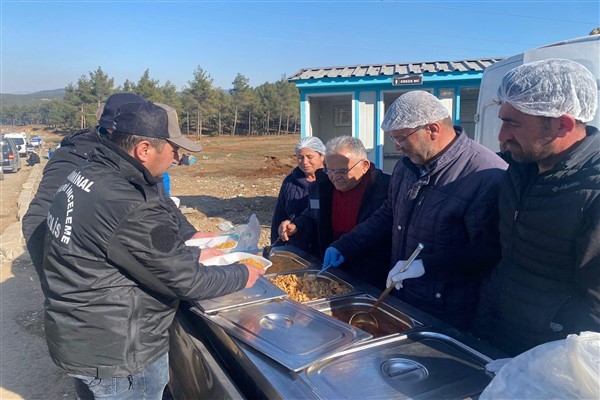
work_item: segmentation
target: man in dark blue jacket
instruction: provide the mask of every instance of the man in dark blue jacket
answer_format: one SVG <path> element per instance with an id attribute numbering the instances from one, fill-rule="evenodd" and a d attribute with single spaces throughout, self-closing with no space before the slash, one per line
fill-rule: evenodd
<path id="1" fill-rule="evenodd" d="M 309 245 L 310 252 L 317 257 L 322 258 L 327 247 L 342 235 L 350 231 L 359 223 L 365 220 L 378 209 L 386 198 L 391 177 L 373 166 L 367 158 L 366 150 L 360 139 L 347 136 L 340 136 L 332 139 L 326 144 L 325 155 L 326 168 L 317 171 L 316 185 L 312 185 L 309 195 L 309 207 L 291 223 L 288 219 L 279 225 L 279 233 L 286 242 L 291 237 Z M 377 287 L 382 288 L 387 273 L 390 254 L 390 239 L 381 242 L 371 249 L 344 263 L 341 267 L 347 272 Z"/>
<path id="2" fill-rule="evenodd" d="M 391 268 L 385 286 L 395 285 L 398 290 L 395 294 L 404 301 L 458 328 L 465 329 L 469 327 L 477 305 L 481 275 L 492 268 L 500 257 L 498 234 L 498 194 L 501 180 L 507 164 L 494 153 L 468 138 L 461 127 L 453 127 L 450 114 L 439 100 L 426 91 L 413 91 L 404 94 L 395 101 L 386 113 L 381 127 L 405 156 L 394 166 L 388 198 L 379 210 L 349 233 L 332 243 L 325 253 L 325 264 L 337 265 L 343 260 L 353 259 L 385 240 L 392 240 Z M 408 271 L 400 273 L 402 267 L 419 242 L 426 246 Z"/>
<path id="3" fill-rule="evenodd" d="M 545 342 L 559 340 L 584 331 L 600 331 L 600 134 L 597 129 L 585 124 L 593 119 L 598 107 L 598 90 L 595 76 L 582 65 L 569 60 L 552 59 L 525 64 L 507 72 L 498 91 L 500 103 L 499 117 L 503 122 L 498 138 L 510 164 L 500 195 L 500 237 L 502 248 L 502 260 L 494 270 L 488 283 L 484 285 L 474 331 L 477 336 L 487 339 L 495 346 L 513 356 Z"/>

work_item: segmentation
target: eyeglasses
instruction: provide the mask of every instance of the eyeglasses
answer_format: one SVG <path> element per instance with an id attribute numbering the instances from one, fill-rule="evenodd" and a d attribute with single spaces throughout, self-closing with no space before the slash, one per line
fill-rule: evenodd
<path id="1" fill-rule="evenodd" d="M 364 160 L 361 159 L 350 168 L 333 169 L 327 168 L 323 168 L 323 172 L 327 174 L 331 174 L 346 175 L 356 166 Z"/>
<path id="2" fill-rule="evenodd" d="M 409 138 L 412 135 L 418 131 L 426 127 L 428 125 L 422 125 L 417 127 L 407 135 L 403 137 L 400 139 L 394 137 L 390 135 L 391 140 L 395 143 L 396 146 L 402 147 L 402 142 Z"/>

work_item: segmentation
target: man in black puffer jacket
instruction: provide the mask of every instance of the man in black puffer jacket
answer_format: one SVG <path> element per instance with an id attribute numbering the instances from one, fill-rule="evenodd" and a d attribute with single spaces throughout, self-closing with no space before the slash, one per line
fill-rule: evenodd
<path id="1" fill-rule="evenodd" d="M 359 223 L 364 221 L 379 208 L 386 198 L 391 177 L 370 163 L 363 144 L 360 139 L 348 136 L 338 136 L 327 142 L 325 152 L 325 160 L 326 168 L 317 171 L 317 184 L 312 186 L 309 193 L 309 207 L 290 224 L 290 221 L 284 221 L 280 224 L 279 233 L 285 241 L 291 236 L 309 245 L 310 252 L 318 258 L 323 258 L 326 248 L 343 234 L 349 232 Z M 341 268 L 350 274 L 378 288 L 383 288 L 388 269 L 391 244 L 389 239 L 382 241 L 372 248 L 342 264 Z"/>
<path id="2" fill-rule="evenodd" d="M 573 61 L 552 59 L 522 65 L 507 73 L 498 92 L 501 105 L 499 116 L 504 122 L 498 136 L 510 165 L 500 193 L 500 203 L 502 259 L 483 288 L 481 304 L 473 331 L 475 335 L 488 339 L 495 346 L 513 356 L 546 342 L 563 339 L 569 334 L 578 334 L 584 330 L 600 332 L 600 134 L 596 128 L 586 126 L 586 122 L 593 119 L 598 103 L 598 90 L 595 78 L 585 67 Z"/>
<path id="3" fill-rule="evenodd" d="M 469 139 L 460 127 L 453 127 L 449 112 L 437 98 L 426 91 L 411 91 L 401 96 L 388 108 L 381 128 L 388 134 L 405 156 L 395 164 L 388 197 L 379 210 L 349 233 L 342 236 L 326 250 L 325 262 L 334 265 L 341 259 L 346 260 L 356 257 L 383 241 L 391 239 L 391 268 L 385 286 L 395 285 L 398 290 L 393 294 L 408 303 L 458 328 L 465 329 L 469 327 L 477 306 L 481 275 L 490 269 L 499 261 L 498 218 L 497 203 L 500 184 L 507 164 L 491 151 Z M 420 242 L 426 246 L 405 274 L 399 271 Z"/>

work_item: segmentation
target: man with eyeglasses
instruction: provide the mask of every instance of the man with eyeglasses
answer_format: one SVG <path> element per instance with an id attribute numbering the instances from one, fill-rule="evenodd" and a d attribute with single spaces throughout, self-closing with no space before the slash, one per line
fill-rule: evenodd
<path id="1" fill-rule="evenodd" d="M 281 223 L 278 230 L 283 240 L 287 241 L 291 237 L 309 245 L 310 252 L 317 257 L 322 258 L 326 248 L 343 234 L 349 232 L 359 223 L 366 220 L 383 202 L 387 198 L 390 176 L 374 166 L 369 161 L 363 144 L 360 139 L 348 136 L 339 136 L 327 141 L 325 152 L 325 169 L 317 171 L 316 181 L 309 193 L 309 207 L 291 223 L 287 220 Z M 344 263 L 341 268 L 350 274 L 382 289 L 388 269 L 391 243 L 388 238 L 359 256 Z"/>
<path id="2" fill-rule="evenodd" d="M 505 173 L 506 163 L 494 153 L 468 138 L 462 128 L 453 126 L 449 112 L 435 96 L 425 91 L 411 91 L 397 98 L 386 113 L 381 127 L 404 155 L 395 165 L 391 180 L 389 196 L 380 209 L 349 233 L 342 236 L 326 250 L 324 263 L 334 265 L 359 256 L 383 241 L 392 240 L 390 267 L 385 286 L 396 285 L 395 295 L 406 302 L 458 328 L 465 329 L 469 327 L 477 305 L 481 276 L 492 268 L 500 256 L 498 233 L 498 194 L 501 180 Z M 425 246 L 419 257 L 405 273 L 399 271 L 420 242 Z"/>
<path id="3" fill-rule="evenodd" d="M 180 300 L 192 301 L 221 296 L 252 286 L 264 270 L 245 264 L 205 267 L 199 261 L 200 249 L 186 246 L 180 231 L 180 219 L 169 210 L 162 199 L 163 191 L 159 187 L 164 172 L 178 159 L 179 148 L 198 152 L 202 146 L 183 137 L 175 121 L 168 118 L 169 110 L 149 102 L 121 104 L 116 114 L 110 136 L 104 136 L 88 161 L 70 173 L 58 189 L 48 212 L 43 269 L 40 279 L 45 298 L 45 333 L 50 354 L 54 362 L 73 378 L 78 397 L 110 399 L 160 399 L 168 380 L 169 329 Z"/>

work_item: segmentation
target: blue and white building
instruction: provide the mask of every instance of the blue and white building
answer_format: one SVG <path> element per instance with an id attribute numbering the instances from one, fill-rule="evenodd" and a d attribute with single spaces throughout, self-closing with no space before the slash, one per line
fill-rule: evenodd
<path id="1" fill-rule="evenodd" d="M 395 150 L 392 142 L 384 134 L 380 127 L 385 111 L 398 96 L 410 90 L 427 90 L 440 99 L 451 113 L 455 125 L 461 125 L 472 138 L 474 133 L 476 105 L 483 72 L 485 68 L 502 59 L 479 59 L 459 61 L 441 61 L 394 64 L 315 68 L 303 69 L 287 79 L 296 85 L 300 93 L 301 137 L 314 136 L 321 138 L 325 142 L 334 136 L 349 135 L 360 138 L 367 149 L 369 160 L 387 172 L 391 172 L 400 155 Z"/>

